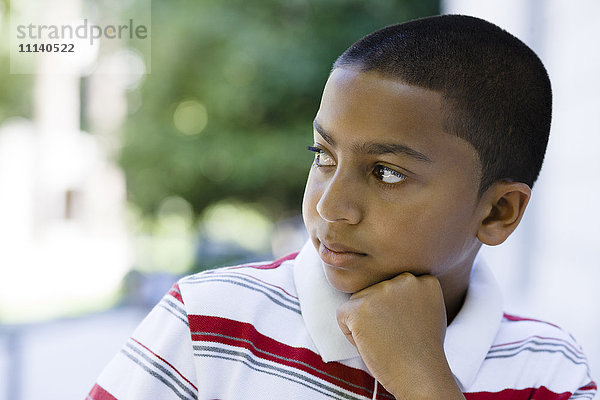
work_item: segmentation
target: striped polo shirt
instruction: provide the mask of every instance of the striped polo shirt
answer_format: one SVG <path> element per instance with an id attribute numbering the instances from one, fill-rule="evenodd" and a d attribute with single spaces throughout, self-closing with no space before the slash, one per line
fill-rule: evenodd
<path id="1" fill-rule="evenodd" d="M 181 279 L 148 315 L 105 369 L 88 395 L 90 400 L 181 399 L 340 399 L 395 399 L 371 375 L 355 349 L 345 338 L 337 325 L 336 310 L 350 296 L 331 288 L 324 275 L 321 260 L 310 242 L 301 251 L 271 263 L 249 264 L 207 271 Z M 500 292 L 492 274 L 484 264 L 477 262 L 474 266 L 464 305 L 447 329 L 444 346 L 447 359 L 456 380 L 468 400 L 516 399 L 558 400 L 567 399 L 593 399 L 597 386 L 590 376 L 586 358 L 580 347 L 570 335 L 553 324 L 503 313 Z"/>

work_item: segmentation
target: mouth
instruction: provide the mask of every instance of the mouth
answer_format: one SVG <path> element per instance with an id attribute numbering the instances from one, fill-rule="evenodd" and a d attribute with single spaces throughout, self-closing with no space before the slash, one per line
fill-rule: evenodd
<path id="1" fill-rule="evenodd" d="M 353 248 L 337 243 L 325 243 L 320 240 L 319 251 L 320 257 L 325 263 L 334 267 L 343 268 L 351 267 L 355 263 L 367 256 L 367 254 Z"/>

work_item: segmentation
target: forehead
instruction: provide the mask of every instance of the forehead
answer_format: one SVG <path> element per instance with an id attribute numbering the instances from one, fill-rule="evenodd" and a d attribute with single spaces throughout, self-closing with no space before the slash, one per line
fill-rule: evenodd
<path id="1" fill-rule="evenodd" d="M 377 72 L 363 72 L 349 68 L 337 68 L 332 72 L 325 86 L 319 110 L 315 119 L 316 124 L 332 138 L 338 147 L 363 148 L 363 142 L 374 142 L 397 143 L 411 148 L 425 155 L 435 163 L 448 164 L 460 162 L 463 168 L 467 167 L 478 172 L 478 160 L 477 153 L 472 145 L 463 139 L 445 132 L 443 126 L 443 97 L 438 92 L 407 84 L 401 81 L 386 77 Z"/>
<path id="2" fill-rule="evenodd" d="M 442 99 L 439 93 L 414 86 L 384 76 L 377 72 L 361 72 L 354 69 L 338 68 L 333 71 L 328 80 L 324 90 L 320 109 L 317 117 L 326 117 L 338 123 L 345 123 L 359 128 L 376 126 L 378 130 L 393 136 L 400 129 L 408 132 L 417 131 L 429 131 L 442 132 Z"/>

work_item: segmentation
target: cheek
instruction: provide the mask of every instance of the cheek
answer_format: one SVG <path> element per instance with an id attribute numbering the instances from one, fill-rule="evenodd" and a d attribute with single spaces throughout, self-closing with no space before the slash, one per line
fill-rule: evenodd
<path id="1" fill-rule="evenodd" d="M 468 253 L 467 249 L 471 247 L 472 243 L 476 238 L 475 234 L 471 230 L 472 209 L 465 205 L 453 204 L 449 203 L 427 221 L 422 222 L 431 228 L 426 231 L 424 236 L 428 237 L 427 244 L 427 248 L 421 250 L 430 255 L 430 259 L 431 265 L 442 266 L 446 264 L 452 265 L 461 262 Z"/>
<path id="2" fill-rule="evenodd" d="M 315 181 L 312 168 L 311 169 L 307 181 L 303 198 L 302 207 L 302 212 L 305 225 L 309 232 L 311 228 L 311 223 L 314 219 L 316 215 L 316 206 L 318 202 L 320 197 L 319 192 L 317 189 L 318 186 Z"/>
<path id="3" fill-rule="evenodd" d="M 414 259 L 419 258 L 423 258 L 428 252 L 425 251 L 437 235 L 436 218 L 431 215 L 431 210 L 427 204 L 419 204 L 418 206 L 408 207 L 398 210 L 394 213 L 392 217 L 388 215 L 382 215 L 379 219 L 380 223 L 376 227 L 380 232 L 381 243 L 387 243 L 392 250 L 398 251 L 409 256 Z"/>
<path id="4" fill-rule="evenodd" d="M 401 207 L 392 214 L 383 213 L 376 218 L 379 222 L 372 225 L 372 229 L 376 230 L 380 248 L 385 250 L 388 259 L 400 261 L 417 269 L 421 272 L 432 272 L 446 264 L 456 262 L 461 254 L 470 235 L 466 232 L 465 227 L 468 223 L 467 212 L 452 205 L 445 205 L 441 207 L 439 203 L 429 200 L 411 202 L 413 206 Z"/>

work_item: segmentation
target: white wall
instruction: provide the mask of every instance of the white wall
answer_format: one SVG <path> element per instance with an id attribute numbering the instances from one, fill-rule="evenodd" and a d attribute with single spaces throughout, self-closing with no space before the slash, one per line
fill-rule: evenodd
<path id="1" fill-rule="evenodd" d="M 497 0 L 489 1 L 467 0 L 445 0 L 443 6 L 444 13 L 456 13 L 477 16 L 501 26 L 521 39 L 536 51 L 546 66 L 553 86 L 554 99 L 553 122 L 548 150 L 540 178 L 535 186 L 533 198 L 522 224 L 506 243 L 496 248 L 485 248 L 481 255 L 493 268 L 504 290 L 507 311 L 529 315 L 557 323 L 574 335 L 587 353 L 594 378 L 600 379 L 600 264 L 598 253 L 600 246 L 600 215 L 597 204 L 600 194 L 600 46 L 600 25 L 597 21 L 600 14 L 600 2 L 593 0 L 566 1 L 562 0 Z"/>

